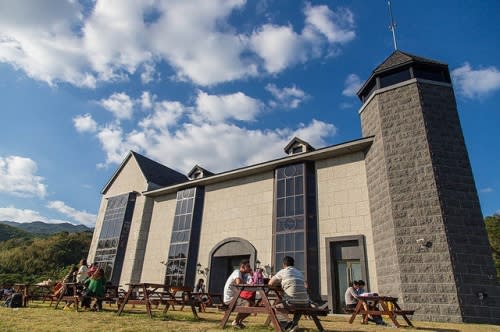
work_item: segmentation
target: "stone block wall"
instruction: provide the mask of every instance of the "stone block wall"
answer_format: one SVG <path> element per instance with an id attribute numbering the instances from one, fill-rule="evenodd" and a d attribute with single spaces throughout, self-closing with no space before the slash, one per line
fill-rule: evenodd
<path id="1" fill-rule="evenodd" d="M 495 273 L 472 173 L 461 129 L 452 88 L 450 84 L 422 81 L 413 79 L 378 91 L 364 106 L 361 113 L 363 136 L 375 135 L 374 143 L 366 157 L 366 165 L 379 289 L 381 293 L 400 297 L 405 308 L 416 309 L 416 319 L 459 322 L 464 321 L 499 323 L 500 317 Z M 487 293 L 488 297 L 480 299 L 477 293 Z"/>
<path id="2" fill-rule="evenodd" d="M 379 288 L 380 293 L 399 297 L 404 308 L 416 309 L 416 319 L 443 321 L 462 321 L 453 271 L 440 204 L 440 200 L 433 168 L 432 158 L 427 141 L 427 133 L 423 117 L 419 92 L 417 83 L 401 84 L 394 88 L 387 88 L 375 95 L 361 114 L 363 132 L 364 136 L 375 135 L 375 141 L 366 158 L 368 184 L 372 216 L 373 232 Z M 417 241 L 419 239 L 432 242 L 432 247 L 423 249 Z"/>
<path id="3" fill-rule="evenodd" d="M 433 168 L 435 175 L 439 194 L 445 229 L 452 261 L 460 304 L 464 321 L 485 322 L 495 322 L 500 323 L 500 293 L 496 278 L 496 273 L 480 207 L 479 201 L 456 107 L 453 90 L 445 86 L 433 84 L 419 83 L 420 97 L 429 146 L 433 161 Z M 484 298 L 479 298 L 478 293 L 489 294 Z"/>

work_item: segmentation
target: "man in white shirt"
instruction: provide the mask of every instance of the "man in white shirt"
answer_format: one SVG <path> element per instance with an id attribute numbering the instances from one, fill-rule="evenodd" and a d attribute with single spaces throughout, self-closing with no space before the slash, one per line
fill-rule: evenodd
<path id="1" fill-rule="evenodd" d="M 359 291 L 360 287 L 359 282 L 355 280 L 352 282 L 352 286 L 351 286 L 346 289 L 345 296 L 345 301 L 346 305 L 345 307 L 347 311 L 349 311 L 354 310 L 356 306 L 358 301 L 357 298 L 359 295 Z"/>
<path id="2" fill-rule="evenodd" d="M 272 277 L 268 284 L 275 287 L 280 285 L 284 292 L 283 297 L 284 301 L 290 304 L 304 305 L 312 303 L 311 302 L 308 295 L 306 282 L 303 273 L 294 267 L 294 259 L 288 255 L 283 258 L 283 267 L 276 275 Z M 292 322 L 288 322 L 288 315 L 278 314 L 277 313 L 278 319 L 285 328 L 286 331 L 292 332 L 298 330 L 298 322 L 300 318 L 300 314 L 295 314 Z M 283 304 L 277 304 L 276 307 L 283 307 Z"/>
<path id="3" fill-rule="evenodd" d="M 240 263 L 239 269 L 233 271 L 226 281 L 224 288 L 224 302 L 227 306 L 234 298 L 234 294 L 235 292 L 232 285 L 237 284 L 244 284 L 246 279 L 245 278 L 245 274 L 250 273 L 251 269 L 250 264 L 248 260 L 242 260 Z M 241 329 L 245 327 L 242 321 L 251 314 L 245 313 L 238 313 L 235 319 L 232 323 L 233 328 Z M 255 301 L 238 298 L 236 305 L 239 306 L 253 306 Z"/>

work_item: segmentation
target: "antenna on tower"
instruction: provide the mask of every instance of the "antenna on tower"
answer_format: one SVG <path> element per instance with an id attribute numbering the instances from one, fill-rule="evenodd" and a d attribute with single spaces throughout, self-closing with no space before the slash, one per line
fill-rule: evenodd
<path id="1" fill-rule="evenodd" d="M 388 7 L 390 18 L 390 23 L 389 28 L 392 32 L 394 48 L 396 50 L 398 49 L 397 46 L 395 28 L 396 28 L 396 24 L 393 18 L 392 8 L 391 4 L 391 0 L 387 0 Z"/>

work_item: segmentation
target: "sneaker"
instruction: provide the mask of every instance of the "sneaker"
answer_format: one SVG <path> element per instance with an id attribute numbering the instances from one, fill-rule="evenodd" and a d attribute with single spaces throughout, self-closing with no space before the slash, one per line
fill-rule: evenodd
<path id="1" fill-rule="evenodd" d="M 245 326 L 242 324 L 235 321 L 237 320 L 233 321 L 231 325 L 232 325 L 233 328 L 238 329 L 243 329 Z"/>

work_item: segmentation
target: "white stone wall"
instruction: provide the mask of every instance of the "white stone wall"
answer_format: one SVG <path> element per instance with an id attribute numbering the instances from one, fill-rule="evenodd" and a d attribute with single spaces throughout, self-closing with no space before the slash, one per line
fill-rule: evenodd
<path id="1" fill-rule="evenodd" d="M 317 175 L 318 209 L 318 213 L 320 240 L 320 268 L 321 294 L 327 294 L 328 283 L 326 265 L 328 251 L 325 242 L 325 238 L 332 237 L 360 235 L 365 236 L 366 251 L 369 276 L 370 291 L 375 292 L 377 283 L 371 221 L 364 158 L 364 154 L 360 152 L 339 157 L 322 160 L 316 163 Z"/>
<path id="2" fill-rule="evenodd" d="M 205 200 L 200 240 L 200 247 L 198 260 L 205 268 L 209 263 L 209 253 L 217 243 L 231 237 L 238 237 L 248 240 L 257 250 L 257 258 L 263 265 L 271 263 L 272 235 L 273 191 L 273 171 L 207 186 L 205 190 Z"/>
<path id="3" fill-rule="evenodd" d="M 166 266 L 160 262 L 166 262 L 168 258 L 168 252 L 170 244 L 171 234 L 175 214 L 176 202 L 176 193 L 155 198 L 148 237 L 146 246 L 143 269 L 140 282 L 163 283 L 164 281 Z"/>

